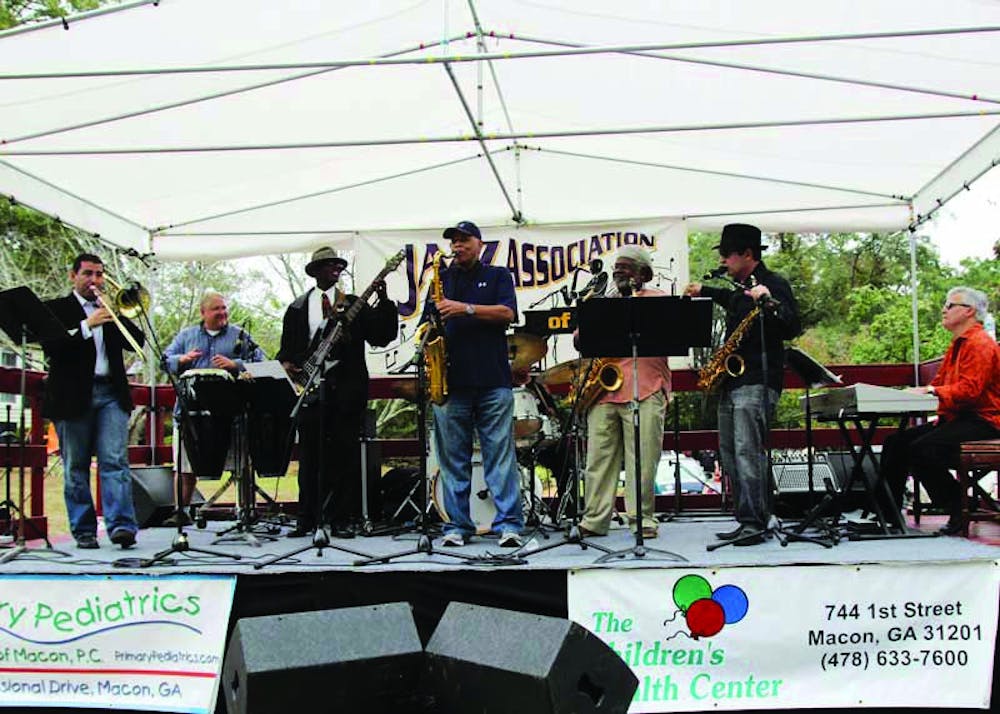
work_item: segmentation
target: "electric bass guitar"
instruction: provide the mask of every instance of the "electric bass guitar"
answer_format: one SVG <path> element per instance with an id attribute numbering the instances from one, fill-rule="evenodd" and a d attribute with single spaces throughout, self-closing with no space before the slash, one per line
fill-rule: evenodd
<path id="1" fill-rule="evenodd" d="M 302 366 L 302 370 L 291 377 L 297 395 L 301 396 L 304 392 L 308 392 L 304 401 L 307 403 L 313 400 L 319 382 L 317 373 L 324 374 L 340 361 L 332 357 L 332 352 L 337 345 L 348 338 L 350 325 L 368 302 L 377 285 L 399 266 L 405 256 L 405 250 L 401 250 L 392 256 L 366 289 L 348 308 L 339 314 L 322 322 L 310 347 L 310 355 Z"/>

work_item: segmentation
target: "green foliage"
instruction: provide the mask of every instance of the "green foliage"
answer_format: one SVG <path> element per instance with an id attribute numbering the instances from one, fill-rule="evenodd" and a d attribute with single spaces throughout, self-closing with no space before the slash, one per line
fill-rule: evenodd
<path id="1" fill-rule="evenodd" d="M 95 9 L 106 4 L 112 4 L 107 0 L 0 0 L 0 30 L 7 29 L 22 24 L 45 21 Z"/>

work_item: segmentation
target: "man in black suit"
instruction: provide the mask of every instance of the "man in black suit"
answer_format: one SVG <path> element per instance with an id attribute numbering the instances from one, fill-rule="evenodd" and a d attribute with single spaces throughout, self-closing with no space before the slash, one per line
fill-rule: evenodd
<path id="1" fill-rule="evenodd" d="M 137 530 L 127 452 L 129 414 L 133 407 L 121 350 L 132 349 L 114 322 L 110 311 L 97 302 L 98 294 L 104 291 L 104 265 L 97 255 L 81 254 L 75 260 L 69 274 L 73 289 L 67 296 L 46 302 L 47 306 L 66 328 L 65 336 L 42 345 L 49 365 L 42 414 L 53 421 L 58 435 L 64 470 L 64 494 L 71 530 L 79 548 L 98 548 L 96 512 L 90 490 L 90 466 L 92 456 L 97 455 L 105 525 L 112 542 L 126 549 L 134 545 Z M 141 330 L 126 319 L 119 319 L 140 346 L 145 341 Z"/>
<path id="2" fill-rule="evenodd" d="M 349 339 L 334 350 L 332 357 L 340 361 L 325 374 L 322 415 L 317 401 L 299 411 L 299 497 L 297 526 L 287 536 L 300 537 L 312 532 L 319 523 L 331 524 L 334 536 L 353 537 L 352 523 L 360 516 L 360 436 L 363 413 L 367 403 L 368 375 L 364 352 L 364 341 L 376 346 L 385 346 L 397 336 L 398 314 L 395 303 L 389 299 L 384 282 L 377 285 L 378 302 L 374 308 L 365 304 L 349 328 Z M 281 343 L 277 358 L 291 375 L 298 373 L 312 352 L 314 336 L 327 319 L 336 320 L 358 297 L 342 293 L 336 284 L 348 263 L 327 246 L 315 252 L 304 271 L 316 280 L 316 286 L 294 300 L 284 315 Z"/>

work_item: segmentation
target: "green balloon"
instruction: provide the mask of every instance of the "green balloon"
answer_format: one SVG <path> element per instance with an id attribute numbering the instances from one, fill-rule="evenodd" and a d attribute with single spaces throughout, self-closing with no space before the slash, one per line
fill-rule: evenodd
<path id="1" fill-rule="evenodd" d="M 693 602 L 705 598 L 710 598 L 712 594 L 712 589 L 708 581 L 703 577 L 699 575 L 687 575 L 676 581 L 673 590 L 673 598 L 676 605 L 680 610 L 686 612 L 689 607 Z"/>

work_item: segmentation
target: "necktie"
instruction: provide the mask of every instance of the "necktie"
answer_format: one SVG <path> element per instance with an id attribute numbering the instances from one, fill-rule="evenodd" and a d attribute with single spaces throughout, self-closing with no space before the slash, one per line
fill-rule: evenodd
<path id="1" fill-rule="evenodd" d="M 329 319 L 333 317 L 333 308 L 328 295 L 325 291 L 322 295 L 322 303 L 321 301 L 322 313 L 323 319 Z"/>

